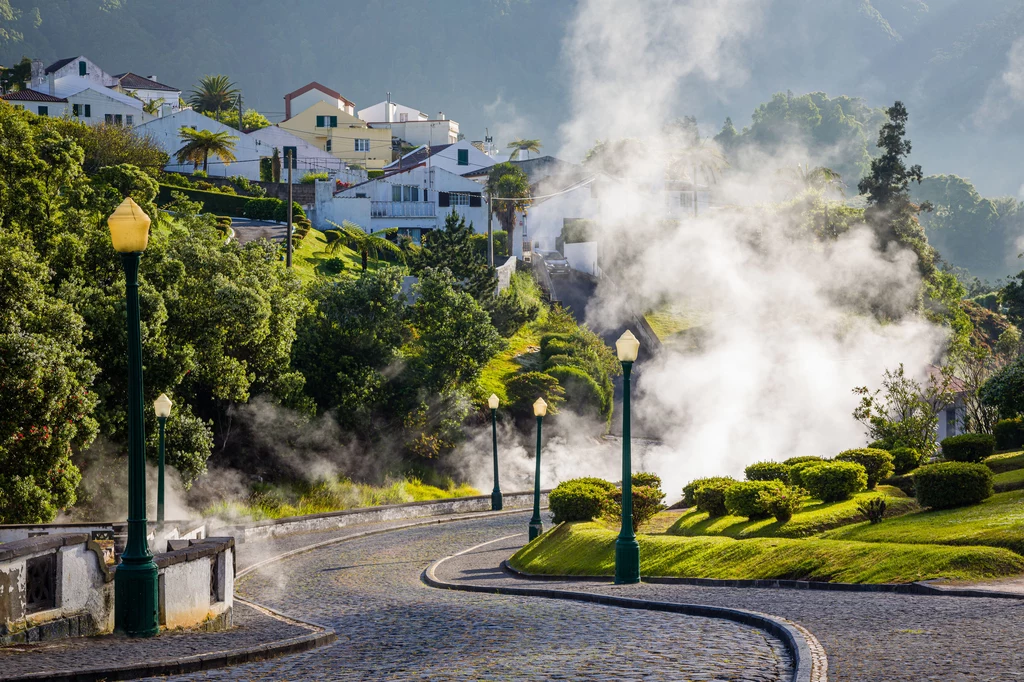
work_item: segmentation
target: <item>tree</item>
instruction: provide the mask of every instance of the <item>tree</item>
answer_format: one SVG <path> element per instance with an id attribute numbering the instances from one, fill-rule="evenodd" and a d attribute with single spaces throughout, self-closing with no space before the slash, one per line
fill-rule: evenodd
<path id="1" fill-rule="evenodd" d="M 418 335 L 422 351 L 417 363 L 423 386 L 426 390 L 446 394 L 456 387 L 474 380 L 482 367 L 503 345 L 502 339 L 491 323 L 488 313 L 466 292 L 460 290 L 448 269 L 425 269 L 415 288 L 419 295 L 410 312 L 410 317 Z"/>
<path id="2" fill-rule="evenodd" d="M 186 126 L 182 126 L 179 131 L 179 135 L 186 141 L 185 145 L 176 152 L 176 158 L 179 163 L 191 162 L 197 168 L 201 161 L 204 172 L 208 171 L 208 158 L 211 153 L 216 155 L 227 165 L 236 160 L 234 153 L 235 142 L 240 138 L 229 134 L 225 131 L 215 132 L 203 130 L 195 130 Z"/>
<path id="3" fill-rule="evenodd" d="M 383 230 L 373 233 L 368 233 L 360 226 L 347 220 L 341 225 L 328 221 L 334 227 L 324 232 L 327 239 L 326 252 L 333 255 L 337 253 L 342 246 L 347 246 L 361 255 L 361 264 L 363 273 L 367 271 L 369 257 L 377 259 L 380 254 L 389 254 L 401 259 L 405 256 L 399 246 L 385 237 L 392 235 L 392 230 Z"/>
<path id="4" fill-rule="evenodd" d="M 151 115 L 155 116 L 159 114 L 161 108 L 165 101 L 165 98 L 157 98 L 144 102 L 143 111 Z"/>
<path id="5" fill-rule="evenodd" d="M 412 259 L 412 271 L 415 275 L 426 269 L 448 268 L 462 289 L 470 293 L 478 302 L 485 303 L 492 299 L 497 285 L 497 280 L 494 269 L 487 265 L 486 258 L 475 249 L 471 239 L 473 235 L 472 223 L 467 225 L 464 217 L 460 215 L 453 209 L 446 218 L 444 228 L 429 233 L 425 240 L 424 248 L 420 249 Z"/>
<path id="6" fill-rule="evenodd" d="M 26 89 L 31 77 L 31 60 L 27 57 L 23 57 L 21 61 L 11 67 L 6 67 L 0 66 L 0 93 L 5 93 L 18 91 Z"/>
<path id="7" fill-rule="evenodd" d="M 271 169 L 272 181 L 280 184 L 281 178 L 282 165 L 279 150 L 276 146 L 273 150 L 271 158 Z"/>
<path id="8" fill-rule="evenodd" d="M 240 92 L 226 75 L 208 75 L 201 78 L 197 86 L 190 94 L 188 102 L 196 110 L 203 113 L 213 113 L 215 119 L 220 120 L 221 112 L 228 110 L 237 103 L 237 98 Z"/>
<path id="9" fill-rule="evenodd" d="M 507 232 L 510 246 L 514 245 L 516 212 L 524 210 L 531 203 L 529 181 L 524 171 L 509 162 L 503 162 L 493 166 L 489 172 L 486 187 L 491 203 L 491 208 L 498 220 L 503 230 Z"/>
<path id="10" fill-rule="evenodd" d="M 257 111 L 253 109 L 246 109 L 243 113 L 243 125 L 242 130 L 245 132 L 250 132 L 268 127 L 272 124 L 267 118 Z M 215 116 L 208 112 L 203 112 L 212 118 L 216 118 L 225 125 L 238 129 L 238 112 L 236 107 L 231 107 L 227 112 L 220 116 Z"/>
<path id="11" fill-rule="evenodd" d="M 824 228 L 821 233 L 827 235 L 835 234 L 830 228 L 828 194 L 836 192 L 845 197 L 844 184 L 839 173 L 829 168 L 822 166 L 810 167 L 810 164 L 797 164 L 795 168 L 791 167 L 779 170 L 781 175 L 789 178 L 799 193 L 812 192 L 820 192 L 822 195 L 824 215 Z"/>
<path id="12" fill-rule="evenodd" d="M 529 152 L 539 153 L 542 144 L 540 139 L 520 139 L 518 138 L 507 144 L 507 148 L 513 150 L 510 155 L 509 161 L 517 160 L 521 151 L 526 151 L 529 159 Z"/>
<path id="13" fill-rule="evenodd" d="M 103 167 L 121 164 L 132 164 L 155 178 L 160 173 L 169 160 L 169 156 L 158 142 L 148 133 L 139 132 L 139 129 L 113 124 L 88 125 L 71 118 L 53 118 L 47 123 L 56 127 L 63 135 L 72 139 L 82 148 L 84 153 L 83 170 L 88 174 L 93 174 Z"/>
<path id="14" fill-rule="evenodd" d="M 871 440 L 882 441 L 889 447 L 910 447 L 929 455 L 933 454 L 937 448 L 938 413 L 952 403 L 954 397 L 950 387 L 950 376 L 948 372 L 938 377 L 932 375 L 924 390 L 919 383 L 905 374 L 904 368 L 901 363 L 896 371 L 884 371 L 881 389 L 872 392 L 866 387 L 855 388 L 852 392 L 862 397 L 852 416 L 864 425 Z"/>
<path id="15" fill-rule="evenodd" d="M 909 186 L 911 181 L 921 182 L 923 175 L 920 165 L 906 166 L 905 159 L 912 150 L 911 141 L 905 139 L 908 111 L 901 101 L 897 101 L 886 112 L 889 119 L 880 129 L 877 145 L 883 153 L 871 162 L 870 173 L 862 179 L 858 185 L 860 193 L 866 195 L 870 205 L 883 209 L 895 208 L 904 203 L 909 203 Z"/>
<path id="16" fill-rule="evenodd" d="M 722 129 L 714 138 L 715 143 L 719 145 L 720 148 L 728 151 L 735 147 L 739 134 L 732 121 L 731 117 L 726 117 Z"/>
<path id="17" fill-rule="evenodd" d="M 996 355 L 984 347 L 970 346 L 955 354 L 949 363 L 958 382 L 964 405 L 963 429 L 972 433 L 991 433 L 998 418 L 998 410 L 996 406 L 986 404 L 982 399 L 981 391 L 986 382 L 1004 362 Z"/>
<path id="18" fill-rule="evenodd" d="M 983 405 L 996 409 L 1001 418 L 1012 418 L 1024 414 L 1024 357 L 1018 357 L 1012 362 L 993 374 L 984 384 L 979 393 L 979 399 Z"/>

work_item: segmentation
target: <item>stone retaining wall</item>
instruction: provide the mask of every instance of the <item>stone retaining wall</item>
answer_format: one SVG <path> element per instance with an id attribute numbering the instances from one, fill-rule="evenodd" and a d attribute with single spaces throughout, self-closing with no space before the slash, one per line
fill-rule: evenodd
<path id="1" fill-rule="evenodd" d="M 230 537 L 217 537 L 196 541 L 169 541 L 171 551 L 156 555 L 154 560 L 159 570 L 159 622 L 162 627 L 172 628 L 201 626 L 209 630 L 223 629 L 231 626 L 231 617 L 235 569 L 234 554 L 234 539 Z"/>

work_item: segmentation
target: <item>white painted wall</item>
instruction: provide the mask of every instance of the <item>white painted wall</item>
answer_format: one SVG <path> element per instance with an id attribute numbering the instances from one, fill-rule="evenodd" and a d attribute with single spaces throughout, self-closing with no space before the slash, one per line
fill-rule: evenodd
<path id="1" fill-rule="evenodd" d="M 408 121 L 426 120 L 431 117 L 420 110 L 393 102 L 390 103 L 391 109 L 391 116 L 389 120 L 386 116 L 387 106 L 386 100 L 358 111 L 358 117 L 362 120 L 368 122 L 399 122 L 404 113 Z"/>
<path id="2" fill-rule="evenodd" d="M 563 249 L 563 253 L 572 269 L 577 271 L 586 273 L 596 277 L 600 275 L 600 269 L 598 259 L 598 246 L 597 242 L 582 242 L 578 243 L 564 244 Z"/>
<path id="3" fill-rule="evenodd" d="M 226 166 L 216 154 L 210 157 L 208 175 L 218 177 L 241 175 L 251 180 L 259 180 L 258 159 L 260 155 L 255 139 L 204 115 L 189 109 L 185 109 L 150 121 L 136 128 L 139 133 L 148 134 L 169 154 L 171 158 L 165 169 L 171 171 L 190 173 L 194 170 L 192 164 L 178 164 L 173 156 L 185 144 L 179 133 L 181 127 L 193 127 L 198 130 L 219 131 L 227 132 L 239 138 L 235 143 L 234 154 L 237 161 Z"/>
<path id="4" fill-rule="evenodd" d="M 275 147 L 282 151 L 282 170 L 284 170 L 283 159 L 283 146 L 296 146 L 296 169 L 293 173 L 295 183 L 307 172 L 328 172 L 332 178 L 341 175 L 347 164 L 330 153 L 277 126 L 270 126 L 247 134 L 247 137 L 254 141 L 257 156 L 271 156 Z M 246 171 L 232 174 L 242 174 L 251 179 L 259 179 L 259 163 L 255 160 L 255 177 L 249 177 L 252 170 L 246 165 Z"/>
<path id="5" fill-rule="evenodd" d="M 85 61 L 87 73 L 84 77 L 94 84 L 105 87 L 116 85 L 117 81 L 94 62 L 85 56 L 79 56 L 52 74 L 55 79 L 60 79 L 66 77 L 80 77 L 79 61 Z M 32 89 L 42 90 L 39 86 L 45 88 L 47 76 L 41 74 L 39 78 L 34 79 L 30 85 Z M 49 65 L 44 63 L 44 67 Z"/>
<path id="6" fill-rule="evenodd" d="M 212 565 L 210 556 L 171 565 L 160 570 L 160 599 L 161 625 L 172 628 L 193 626 L 214 618 L 231 608 L 233 604 L 233 572 L 232 549 L 217 554 L 215 559 L 221 579 L 217 589 L 217 595 L 222 600 L 210 603 L 210 585 Z"/>
<path id="7" fill-rule="evenodd" d="M 556 239 L 561 233 L 565 219 L 594 219 L 598 217 L 599 207 L 598 201 L 592 197 L 591 189 L 589 185 L 537 202 L 528 208 L 529 227 L 531 241 L 539 243 L 539 249 L 550 250 L 555 249 Z"/>

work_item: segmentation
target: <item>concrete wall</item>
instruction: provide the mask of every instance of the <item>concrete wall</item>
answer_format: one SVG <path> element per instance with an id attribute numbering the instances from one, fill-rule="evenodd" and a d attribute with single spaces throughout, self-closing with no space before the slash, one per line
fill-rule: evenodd
<path id="1" fill-rule="evenodd" d="M 508 256 L 505 263 L 495 268 L 498 281 L 496 292 L 497 294 L 509 287 L 512 275 L 516 270 L 517 259 Z"/>
<path id="2" fill-rule="evenodd" d="M 181 127 L 193 127 L 198 130 L 227 133 L 238 138 L 235 142 L 234 154 L 236 161 L 227 165 L 216 155 L 211 156 L 209 160 L 208 175 L 212 177 L 226 177 L 234 175 L 242 175 L 251 180 L 259 180 L 258 159 L 260 155 L 255 140 L 246 135 L 240 133 L 236 130 L 200 113 L 188 109 L 155 119 L 136 127 L 137 133 L 150 135 L 157 144 L 171 156 L 170 162 L 165 166 L 165 170 L 187 173 L 191 173 L 194 169 L 192 164 L 178 164 L 173 155 L 185 145 L 179 133 Z"/>
<path id="3" fill-rule="evenodd" d="M 173 551 L 158 555 L 154 559 L 159 568 L 159 601 L 160 625 L 167 628 L 193 627 L 199 625 L 209 629 L 219 629 L 230 627 L 233 602 L 234 564 L 234 542 L 232 538 L 209 538 L 202 541 L 188 543 Z M 216 571 L 216 585 L 211 595 L 211 576 Z"/>
<path id="4" fill-rule="evenodd" d="M 580 243 L 569 243 L 563 245 L 563 254 L 569 262 L 569 266 L 574 270 L 588 274 L 596 277 L 600 275 L 600 268 L 598 258 L 598 242 L 582 242 Z"/>

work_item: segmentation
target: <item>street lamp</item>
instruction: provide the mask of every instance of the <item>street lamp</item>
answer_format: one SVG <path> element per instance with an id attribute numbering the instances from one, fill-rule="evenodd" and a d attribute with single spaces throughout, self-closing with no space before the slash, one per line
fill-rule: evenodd
<path id="1" fill-rule="evenodd" d="M 153 403 L 159 426 L 157 506 L 157 523 L 162 524 L 165 518 L 165 489 L 164 484 L 165 462 L 165 427 L 166 421 L 170 414 L 173 402 L 162 392 Z"/>
<path id="2" fill-rule="evenodd" d="M 529 540 L 531 541 L 540 535 L 543 531 L 543 526 L 540 514 L 540 484 L 541 462 L 541 438 L 542 422 L 547 410 L 547 404 L 542 398 L 538 398 L 533 405 L 534 413 L 537 419 L 537 436 L 536 459 L 535 482 L 533 514 L 529 524 Z"/>
<path id="3" fill-rule="evenodd" d="M 115 575 L 115 629 L 133 637 L 149 637 L 158 634 L 158 571 L 148 547 L 147 539 L 144 423 L 143 418 L 143 380 L 138 279 L 140 258 L 148 243 L 148 232 L 151 220 L 131 198 L 126 198 L 108 219 L 113 246 L 121 254 L 126 277 L 128 379 L 128 535 L 125 549 Z"/>
<path id="4" fill-rule="evenodd" d="M 637 357 L 640 343 L 628 328 L 616 342 L 616 350 L 623 369 L 623 416 L 622 439 L 622 478 L 621 529 L 615 545 L 615 584 L 631 584 L 640 582 L 640 567 L 639 546 L 633 531 L 632 516 L 632 482 L 631 459 L 630 410 L 630 375 L 633 363 Z"/>
<path id="5" fill-rule="evenodd" d="M 496 410 L 499 405 L 499 397 L 493 393 L 487 401 L 491 411 L 492 424 L 493 465 L 494 469 L 494 485 L 491 496 L 492 511 L 498 511 L 503 509 L 503 502 L 499 484 L 498 457 L 496 430 Z"/>

